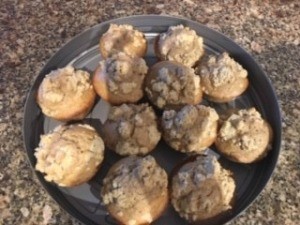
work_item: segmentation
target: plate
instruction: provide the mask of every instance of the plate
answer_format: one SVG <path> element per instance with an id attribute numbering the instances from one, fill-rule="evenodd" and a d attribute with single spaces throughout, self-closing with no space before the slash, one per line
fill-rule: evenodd
<path id="1" fill-rule="evenodd" d="M 47 63 L 36 79 L 28 94 L 25 109 L 23 133 L 25 147 L 31 166 L 35 167 L 36 162 L 34 151 L 40 140 L 40 135 L 47 133 L 60 123 L 43 115 L 36 102 L 36 96 L 37 90 L 44 76 L 52 70 L 69 65 L 92 72 L 98 64 L 101 58 L 98 48 L 99 37 L 107 31 L 110 23 L 123 24 L 130 24 L 145 33 L 148 43 L 148 50 L 145 58 L 149 67 L 157 61 L 153 49 L 154 39 L 158 34 L 167 30 L 169 26 L 182 24 L 191 28 L 204 38 L 206 53 L 217 55 L 226 51 L 249 72 L 250 87 L 244 94 L 233 102 L 222 104 L 211 103 L 206 101 L 203 102 L 213 107 L 220 113 L 229 108 L 247 108 L 252 106 L 256 107 L 272 126 L 274 133 L 274 139 L 272 145 L 272 149 L 266 158 L 257 163 L 246 165 L 231 162 L 220 156 L 220 161 L 223 166 L 233 171 L 237 187 L 235 204 L 232 210 L 212 224 L 223 224 L 231 220 L 247 208 L 261 192 L 269 180 L 276 165 L 280 150 L 281 134 L 281 118 L 278 104 L 274 90 L 269 80 L 254 59 L 243 49 L 227 37 L 198 23 L 182 18 L 167 16 L 144 15 L 146 16 L 134 16 L 106 21 L 87 30 L 77 36 L 58 51 Z M 122 157 L 106 149 L 104 161 L 98 173 L 90 182 L 73 188 L 62 188 L 44 180 L 43 174 L 35 171 L 38 179 L 46 190 L 63 209 L 83 223 L 88 224 L 112 225 L 117 224 L 109 215 L 100 201 L 100 192 L 102 180 L 111 165 Z M 185 154 L 174 151 L 161 140 L 155 150 L 151 153 L 170 175 L 172 169 L 186 158 Z M 164 214 L 152 224 L 157 225 L 169 224 L 176 225 L 184 225 L 189 224 L 179 217 L 170 204 Z M 102 101 L 98 99 L 91 113 L 83 121 L 99 129 L 101 125 L 100 118 L 103 112 Z M 213 145 L 208 154 L 216 154 Z"/>

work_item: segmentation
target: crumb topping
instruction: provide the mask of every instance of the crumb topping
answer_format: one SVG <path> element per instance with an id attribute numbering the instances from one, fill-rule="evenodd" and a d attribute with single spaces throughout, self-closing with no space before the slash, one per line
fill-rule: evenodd
<path id="1" fill-rule="evenodd" d="M 262 140 L 253 137 L 253 132 L 259 132 L 264 125 L 264 121 L 261 116 L 259 112 L 254 108 L 249 109 L 239 110 L 238 112 L 231 115 L 223 124 L 219 132 L 220 138 L 225 141 L 232 140 L 235 144 L 240 146 L 242 150 L 251 151 L 257 149 L 257 148 Z"/>
<path id="2" fill-rule="evenodd" d="M 248 74 L 246 70 L 238 63 L 228 55 L 229 54 L 225 52 L 218 56 L 210 56 L 205 64 L 203 63 L 201 64 L 200 71 L 200 76 L 208 76 L 210 79 L 211 83 L 213 87 L 218 87 L 231 83 L 233 83 L 236 79 L 241 78 L 246 78 Z"/>
<path id="3" fill-rule="evenodd" d="M 121 155 L 146 154 L 154 148 L 160 139 L 161 135 L 157 127 L 157 123 L 155 114 L 152 108 L 146 104 L 135 105 L 131 104 L 124 104 L 120 106 L 112 107 L 106 123 L 111 124 L 113 123 L 116 124 L 118 136 L 119 136 L 117 142 L 114 147 L 116 152 Z"/>
<path id="4" fill-rule="evenodd" d="M 148 208 L 150 213 L 149 203 L 155 199 L 167 194 L 167 190 L 168 180 L 166 172 L 158 165 L 152 156 L 147 156 L 143 158 L 134 156 L 129 156 L 129 157 L 122 159 L 122 163 L 119 163 L 117 167 L 115 167 L 113 171 L 109 171 L 109 173 L 103 180 L 102 198 L 105 205 L 111 204 L 118 209 L 120 214 L 126 213 L 127 210 L 145 210 L 146 212 Z M 151 221 L 151 213 L 149 216 Z"/>
<path id="5" fill-rule="evenodd" d="M 73 183 L 80 182 L 82 178 L 86 178 L 88 176 L 92 176 L 91 172 L 95 171 L 103 159 L 104 144 L 102 140 L 91 126 L 78 124 L 77 125 L 63 126 L 59 126 L 53 130 L 53 132 L 41 136 L 41 139 L 39 145 L 35 150 L 35 156 L 37 159 L 36 170 L 46 174 L 44 178 L 48 181 L 53 181 L 61 186 L 68 186 Z"/>
<path id="6" fill-rule="evenodd" d="M 162 122 L 164 131 L 164 138 L 171 144 L 173 148 L 185 152 L 190 152 L 202 150 L 207 147 L 202 144 L 203 140 L 213 137 L 217 136 L 217 123 L 219 116 L 213 108 L 200 105 L 187 105 L 177 112 L 174 110 L 168 110 L 164 111 L 162 118 Z"/>
<path id="7" fill-rule="evenodd" d="M 81 70 L 76 70 L 71 66 L 67 66 L 67 67 L 55 70 L 50 73 L 46 75 L 42 82 L 40 87 L 42 91 L 42 98 L 46 101 L 53 103 L 61 103 L 72 99 L 73 101 L 74 97 L 79 97 L 83 95 L 86 91 L 93 88 L 91 84 L 90 77 L 89 73 L 85 71 Z"/>
<path id="8" fill-rule="evenodd" d="M 167 60 L 179 62 L 185 65 L 190 67 L 194 65 L 204 53 L 203 42 L 203 38 L 198 36 L 195 31 L 189 28 L 182 25 L 176 26 L 171 26 L 166 33 L 162 33 L 159 38 L 158 48 L 164 60 Z"/>
<path id="9" fill-rule="evenodd" d="M 203 156 L 197 157 L 195 161 L 189 162 L 182 166 L 176 175 L 172 178 L 172 204 L 182 217 L 190 221 L 196 221 L 200 219 L 205 219 L 213 214 L 217 214 L 223 211 L 231 208 L 230 203 L 233 197 L 235 185 L 230 172 L 222 168 L 215 157 L 211 155 Z"/>
<path id="10" fill-rule="evenodd" d="M 132 56 L 136 56 L 131 51 L 131 45 L 138 48 L 143 46 L 141 45 L 145 45 L 146 41 L 146 40 L 143 33 L 135 29 L 134 28 L 133 26 L 125 24 L 124 25 L 110 24 L 110 26 L 108 30 L 103 36 L 105 39 L 104 49 L 109 53 L 109 56 L 119 52 L 124 52 L 128 55 Z"/>
<path id="11" fill-rule="evenodd" d="M 128 95 L 135 91 L 138 87 L 140 89 L 143 83 L 144 78 L 148 70 L 145 60 L 141 58 L 133 58 L 129 56 L 124 53 L 118 53 L 109 58 L 105 60 L 100 61 L 100 67 L 103 72 L 107 75 L 107 79 L 108 87 L 109 91 L 114 94 L 123 94 Z"/>
<path id="12" fill-rule="evenodd" d="M 177 66 L 173 68 L 167 67 L 160 68 L 155 79 L 151 80 L 151 84 L 146 88 L 146 92 L 151 96 L 153 101 L 159 108 L 163 108 L 167 105 L 173 105 L 171 104 L 177 105 L 184 104 L 188 102 L 194 102 L 195 97 L 201 92 L 200 81 L 200 77 L 195 75 L 193 69 L 186 67 Z"/>

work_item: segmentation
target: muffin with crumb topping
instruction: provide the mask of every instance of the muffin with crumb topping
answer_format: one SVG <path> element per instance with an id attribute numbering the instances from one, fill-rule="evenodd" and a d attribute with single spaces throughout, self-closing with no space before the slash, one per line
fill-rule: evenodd
<path id="1" fill-rule="evenodd" d="M 110 24 L 109 29 L 104 33 L 100 39 L 99 45 L 101 54 L 103 58 L 107 58 L 117 53 L 122 52 L 132 57 L 142 57 L 146 54 L 147 48 L 147 42 L 144 34 L 136 29 L 132 26 L 127 24 L 120 25 L 114 24 Z"/>
<path id="2" fill-rule="evenodd" d="M 102 200 L 111 216 L 113 217 L 122 224 L 127 225 L 135 225 L 150 224 L 162 214 L 168 203 L 168 178 L 166 173 L 156 162 L 152 156 L 140 157 L 134 156 L 130 156 L 120 160 L 111 167 L 103 181 L 103 185 L 101 191 Z"/>
<path id="3" fill-rule="evenodd" d="M 237 97 L 241 95 L 247 88 L 249 84 L 248 77 L 247 79 L 248 74 L 246 70 L 238 63 L 228 55 L 229 54 L 225 52 L 217 56 L 211 55 L 200 61 L 200 62 L 195 72 L 201 77 L 201 84 L 203 87 L 204 93 L 208 99 L 214 102 L 219 102 L 219 103 L 232 101 Z"/>
<path id="4" fill-rule="evenodd" d="M 167 32 L 160 34 L 157 39 L 155 45 L 155 52 L 157 56 L 161 60 L 175 61 L 181 63 L 186 66 L 190 67 L 194 66 L 199 59 L 203 56 L 204 52 L 203 38 L 197 35 L 195 31 L 188 27 L 184 27 L 182 24 L 177 26 L 172 26 L 168 28 Z"/>
<path id="5" fill-rule="evenodd" d="M 201 222 L 204 224 L 211 219 L 215 218 L 220 215 L 231 209 L 234 197 L 235 187 L 235 183 L 231 172 L 223 168 L 214 156 L 211 155 L 207 156 L 198 156 L 194 161 L 189 161 L 181 166 L 172 178 L 171 182 L 171 202 L 174 208 L 179 214 L 183 218 L 191 222 Z"/>
<path id="6" fill-rule="evenodd" d="M 131 57 L 123 53 L 118 53 L 104 60 L 100 61 L 99 66 L 96 70 L 93 77 L 93 83 L 95 90 L 100 97 L 105 100 L 114 105 L 118 105 L 124 103 L 133 103 L 139 101 L 143 96 L 143 89 L 144 79 L 147 72 L 148 68 L 144 59 L 135 57 Z"/>
<path id="7" fill-rule="evenodd" d="M 265 157 L 271 148 L 272 135 L 273 133 L 271 127 L 268 122 L 263 119 L 258 111 L 254 107 L 249 109 L 243 109 L 233 113 L 223 122 L 218 134 L 215 144 L 218 150 L 225 156 L 229 159 L 236 162 L 243 163 L 251 163 L 259 160 Z"/>
<path id="8" fill-rule="evenodd" d="M 83 119 L 88 113 L 92 107 L 93 107 L 96 95 L 91 82 L 90 75 L 88 72 L 81 70 L 75 70 L 72 66 L 68 66 L 63 68 L 51 71 L 50 73 L 46 75 L 38 89 L 37 96 L 37 102 L 41 109 L 43 113 L 47 116 L 60 121 L 79 120 Z"/>
<path id="9" fill-rule="evenodd" d="M 88 181 L 95 175 L 104 157 L 104 145 L 102 140 L 93 127 L 81 124 L 70 125 L 58 126 L 51 132 L 42 136 L 39 145 L 35 150 L 35 156 L 37 160 L 35 169 L 45 174 L 45 179 L 50 182 L 54 182 L 60 186 L 69 187 L 79 185 Z"/>
<path id="10" fill-rule="evenodd" d="M 179 108 L 187 104 L 190 104 L 194 105 L 200 103 L 202 99 L 202 89 L 200 83 L 200 77 L 195 74 L 193 69 L 185 66 L 179 63 L 170 61 L 163 61 L 157 63 L 151 67 L 145 81 L 145 87 L 146 93 L 150 101 L 159 108 L 162 109 Z"/>
<path id="11" fill-rule="evenodd" d="M 123 156 L 128 155 L 143 155 L 147 154 L 155 148 L 161 137 L 161 133 L 158 129 L 158 126 L 156 116 L 152 108 L 146 104 L 135 105 L 133 104 L 123 104 L 120 106 L 115 106 L 111 108 L 106 121 L 103 125 L 102 129 L 103 137 L 105 143 L 110 149 Z"/>
<path id="12" fill-rule="evenodd" d="M 163 138 L 169 146 L 170 145 L 173 149 L 181 152 L 188 153 L 188 152 L 201 153 L 208 147 L 213 144 L 217 136 L 218 121 L 219 117 L 214 108 L 201 105 L 186 105 L 181 109 L 177 111 L 173 110 L 166 110 L 163 112 L 162 121 Z"/>

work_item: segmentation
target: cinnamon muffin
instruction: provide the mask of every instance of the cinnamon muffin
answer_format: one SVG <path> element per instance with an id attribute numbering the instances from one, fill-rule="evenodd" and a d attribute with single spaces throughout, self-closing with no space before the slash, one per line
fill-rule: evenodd
<path id="1" fill-rule="evenodd" d="M 90 75 L 88 72 L 81 70 L 75 70 L 72 66 L 68 66 L 63 68 L 55 70 L 46 75 L 39 87 L 37 93 L 37 102 L 40 107 L 42 111 L 45 115 L 54 119 L 63 121 L 74 120 L 79 120 L 84 118 L 88 113 L 93 106 L 95 99 L 96 95 L 90 80 Z"/>
<path id="2" fill-rule="evenodd" d="M 123 104 L 122 106 L 116 106 L 111 108 L 107 119 L 102 128 L 104 143 L 111 149 L 122 156 L 127 155 L 144 155 L 148 153 L 153 150 L 161 138 L 161 134 L 158 129 L 156 116 L 152 108 L 146 104 L 135 105 L 133 104 Z"/>
<path id="3" fill-rule="evenodd" d="M 176 62 L 167 61 L 157 62 L 154 66 L 152 66 L 146 78 L 146 86 L 145 90 L 148 97 L 150 101 L 160 109 L 179 108 L 186 104 L 190 104 L 194 105 L 200 103 L 202 99 L 202 89 L 200 84 L 200 80 L 199 76 L 195 75 L 194 70 L 181 64 Z"/>
<path id="4" fill-rule="evenodd" d="M 156 41 L 155 46 L 155 52 L 158 58 L 162 60 L 175 61 L 183 64 L 186 66 L 191 67 L 195 65 L 195 64 L 201 57 L 204 53 L 203 38 L 197 35 L 196 32 L 188 27 L 184 27 L 182 24 L 177 26 L 173 26 L 169 27 L 168 31 L 159 35 Z"/>
<path id="5" fill-rule="evenodd" d="M 139 101 L 143 96 L 143 85 L 145 76 L 148 70 L 148 68 L 144 59 L 135 57 L 130 57 L 123 53 L 118 53 L 110 57 L 101 61 L 99 66 L 96 70 L 93 77 L 93 83 L 95 90 L 101 98 L 105 100 L 114 105 L 118 105 L 124 103 L 133 103 Z"/>
<path id="6" fill-rule="evenodd" d="M 142 57 L 146 54 L 147 48 L 147 42 L 144 34 L 133 27 L 133 26 L 125 24 L 124 25 L 110 24 L 109 28 L 105 34 L 100 38 L 100 43 L 99 43 L 101 55 L 105 58 L 111 57 L 113 55 L 120 52 L 126 53 L 128 55 L 134 57 Z"/>
<path id="7" fill-rule="evenodd" d="M 156 162 L 152 156 L 148 156 L 143 158 L 134 156 L 130 156 L 122 159 L 112 166 L 103 181 L 103 186 L 101 190 L 101 194 L 103 201 L 112 217 L 113 217 L 122 224 L 127 225 L 135 225 L 150 224 L 162 214 L 166 207 L 168 202 L 168 178 L 166 173 Z"/>
<path id="8" fill-rule="evenodd" d="M 218 115 L 214 109 L 212 108 L 201 105 L 187 105 L 178 111 L 172 110 L 167 110 L 163 112 L 162 121 L 163 138 L 166 142 L 169 145 L 176 150 L 186 153 L 189 152 L 201 153 L 215 141 L 217 135 L 218 119 Z"/>
<path id="9" fill-rule="evenodd" d="M 185 163 L 172 178 L 171 199 L 171 203 L 180 216 L 190 222 L 203 222 L 213 218 L 230 209 L 234 197 L 235 185 L 231 172 L 221 167 L 221 166 L 213 155 L 206 156 L 197 156 L 196 160 Z"/>
<path id="10" fill-rule="evenodd" d="M 197 72 L 201 78 L 201 85 L 203 86 L 204 92 L 207 98 L 212 101 L 217 102 L 228 102 L 233 100 L 240 95 L 248 88 L 249 82 L 247 77 L 248 73 L 243 67 L 228 55 L 229 54 L 225 52 L 218 56 L 214 56 L 212 55 L 201 61 L 196 70 L 196 74 Z"/>
<path id="11" fill-rule="evenodd" d="M 103 160 L 104 154 L 104 145 L 102 140 L 95 130 L 95 129 L 88 125 L 77 124 L 75 125 L 70 125 L 58 126 L 51 132 L 42 136 L 39 145 L 35 150 L 35 156 L 37 160 L 35 169 L 45 174 L 45 179 L 50 182 L 54 182 L 60 186 L 64 186 L 69 187 L 79 185 L 88 181 L 94 176 Z"/>
<path id="12" fill-rule="evenodd" d="M 259 160 L 266 156 L 268 151 L 271 150 L 272 130 L 268 122 L 263 119 L 258 111 L 254 107 L 249 109 L 243 109 L 238 111 L 227 118 L 223 123 L 219 131 L 215 144 L 218 150 L 225 156 L 229 159 L 236 162 L 243 163 L 251 163 Z"/>

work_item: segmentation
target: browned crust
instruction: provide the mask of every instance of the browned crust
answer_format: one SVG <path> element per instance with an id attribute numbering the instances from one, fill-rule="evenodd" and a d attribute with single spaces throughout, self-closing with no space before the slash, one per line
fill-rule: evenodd
<path id="1" fill-rule="evenodd" d="M 166 194 L 161 197 L 162 198 L 156 198 L 153 202 L 149 203 L 151 208 L 151 213 L 153 220 L 154 221 L 160 217 L 164 212 L 166 209 L 168 205 L 169 199 L 167 190 L 166 189 Z M 128 220 L 128 218 L 121 217 L 116 213 L 118 213 L 114 208 L 113 206 L 108 206 L 107 209 L 110 215 L 117 220 L 120 224 L 124 225 L 128 225 L 126 223 Z M 137 220 L 136 223 L 138 225 L 146 225 L 150 224 L 146 221 L 142 220 Z"/>
<path id="2" fill-rule="evenodd" d="M 114 94 L 109 91 L 107 82 L 108 82 L 107 76 L 105 72 L 101 70 L 101 69 L 100 65 L 95 71 L 93 77 L 92 82 L 95 90 L 98 95 L 104 100 L 112 104 L 113 105 L 120 105 L 123 103 L 134 103 L 140 100 L 143 96 L 143 92 L 142 87 L 138 88 L 135 89 L 135 91 L 126 95 L 124 94 Z"/>
<path id="3" fill-rule="evenodd" d="M 154 41 L 154 52 L 155 54 L 159 59 L 160 60 L 162 61 L 165 60 L 161 53 L 160 54 L 159 47 L 160 35 L 157 35 L 157 36 Z"/>

